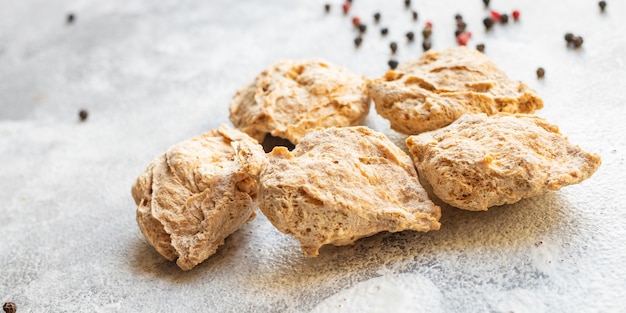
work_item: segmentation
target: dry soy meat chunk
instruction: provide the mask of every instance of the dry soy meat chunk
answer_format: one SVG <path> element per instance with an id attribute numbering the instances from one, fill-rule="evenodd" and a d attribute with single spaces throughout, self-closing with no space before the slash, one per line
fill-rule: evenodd
<path id="1" fill-rule="evenodd" d="M 384 231 L 395 232 L 406 230 L 426 231 L 439 229 L 440 208 L 432 203 L 420 183 L 411 158 L 383 135 L 363 126 L 350 127 L 333 127 L 311 132 L 304 137 L 291 153 L 283 147 L 276 147 L 267 157 L 267 164 L 260 176 L 259 208 L 280 231 L 293 236 L 300 241 L 303 252 L 308 256 L 317 256 L 319 247 L 327 244 L 340 245 L 352 244 L 358 239 Z"/>
<path id="2" fill-rule="evenodd" d="M 392 129 L 406 134 L 413 135 L 445 127 L 466 113 L 484 113 L 491 115 L 501 112 L 514 113 L 531 113 L 543 107 L 543 101 L 526 84 L 512 80 L 485 55 L 475 50 L 462 46 L 439 51 L 428 51 L 419 58 L 402 64 L 396 70 L 388 71 L 383 77 L 368 81 L 368 94 L 373 100 L 378 113 L 390 121 Z"/>
<path id="3" fill-rule="evenodd" d="M 150 244 L 162 255 L 169 260 L 176 260 L 177 265 L 184 270 L 189 270 L 215 253 L 218 247 L 224 244 L 224 239 L 255 217 L 256 205 L 254 201 L 258 194 L 257 176 L 266 159 L 262 147 L 253 139 L 239 131 L 224 125 L 217 130 L 213 130 L 170 147 L 166 152 L 155 159 L 137 179 L 132 188 L 132 194 L 137 206 L 137 221 L 141 231 Z"/>
<path id="4" fill-rule="evenodd" d="M 579 183 L 588 178 L 597 170 L 601 163 L 600 157 L 572 144 L 559 132 L 558 127 L 535 115 L 502 113 L 491 116 L 484 114 L 466 114 L 447 127 L 407 138 L 406 143 L 412 155 L 421 178 L 425 179 L 433 188 L 433 192 L 444 202 L 461 209 L 479 211 L 494 206 L 514 203 L 524 198 L 540 195 L 548 190 L 558 190 L 565 186 Z"/>

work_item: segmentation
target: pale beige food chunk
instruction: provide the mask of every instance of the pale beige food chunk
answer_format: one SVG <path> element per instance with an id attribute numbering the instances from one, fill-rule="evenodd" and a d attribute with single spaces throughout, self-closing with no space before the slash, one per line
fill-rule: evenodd
<path id="1" fill-rule="evenodd" d="M 230 105 L 230 119 L 236 127 L 261 142 L 267 134 L 286 139 L 295 144 L 308 132 L 320 127 L 359 125 L 369 112 L 370 100 L 366 95 L 366 85 L 363 78 L 351 73 L 347 69 L 319 60 L 311 60 L 301 61 L 285 60 L 276 63 L 264 70 L 254 81 L 237 92 Z"/>
<path id="2" fill-rule="evenodd" d="M 558 131 L 558 127 L 535 115 L 502 113 L 492 116 L 481 114 L 467 114 L 445 128 L 409 137 L 406 142 L 421 177 L 431 185 L 435 194 L 443 201 L 458 208 L 476 211 L 499 205 L 515 203 L 521 199 L 538 195 L 548 190 L 558 190 L 565 186 L 578 183 L 590 177 L 600 166 L 601 160 L 598 155 L 587 152 L 572 144 Z"/>
<path id="3" fill-rule="evenodd" d="M 305 255 L 317 257 L 319 248 L 324 244 L 343 245 L 351 244 L 360 238 L 384 231 L 395 232 L 406 230 L 426 231 L 439 229 L 440 208 L 432 203 L 420 183 L 411 158 L 383 135 L 365 127 L 333 127 L 312 132 L 305 136 L 291 153 L 283 147 L 276 147 L 268 156 L 268 162 L 260 177 L 259 208 L 280 231 L 294 236 L 298 240 Z"/>
<path id="4" fill-rule="evenodd" d="M 182 270 L 189 270 L 215 253 L 218 247 L 224 243 L 224 239 L 255 217 L 256 204 L 254 202 L 258 194 L 257 176 L 265 160 L 264 152 L 259 144 L 247 135 L 223 124 L 218 130 L 213 130 L 170 147 L 166 152 L 155 159 L 137 179 L 132 188 L 132 195 L 137 205 L 137 221 L 141 231 L 150 244 L 162 255 L 169 260 L 177 259 L 176 263 Z"/>
<path id="5" fill-rule="evenodd" d="M 440 51 L 428 51 L 418 59 L 404 63 L 395 70 L 389 71 L 381 78 L 368 81 L 368 92 L 375 104 L 377 112 L 391 122 L 391 129 L 411 135 L 444 127 L 466 113 L 484 113 L 491 115 L 501 112 L 516 113 L 531 113 L 543 107 L 543 102 L 527 85 L 512 80 L 482 53 L 463 46 Z"/>

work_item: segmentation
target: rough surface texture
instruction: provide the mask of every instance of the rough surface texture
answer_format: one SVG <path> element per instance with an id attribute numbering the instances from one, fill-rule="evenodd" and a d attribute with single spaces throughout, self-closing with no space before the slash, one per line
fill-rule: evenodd
<path id="1" fill-rule="evenodd" d="M 260 177 L 260 189 L 259 208 L 281 232 L 292 235 L 299 241 L 306 256 L 317 256 L 319 248 L 325 244 L 348 245 L 363 237 L 384 231 L 395 232 L 406 230 L 426 231 L 439 229 L 440 208 L 432 203 L 420 184 L 410 157 L 381 134 L 366 127 L 359 126 L 341 128 L 333 127 L 312 132 L 305 136 L 292 152 L 283 147 L 276 147 L 268 156 L 268 162 Z"/>
<path id="2" fill-rule="evenodd" d="M 543 102 L 526 84 L 512 80 L 484 54 L 463 46 L 438 51 L 430 50 L 417 59 L 403 63 L 395 70 L 389 71 L 382 77 L 368 82 L 368 92 L 374 101 L 377 112 L 390 121 L 392 129 L 407 134 L 415 134 L 440 128 L 450 124 L 465 113 L 484 113 L 491 115 L 499 112 L 518 113 L 531 113 L 543 107 Z"/>
<path id="3" fill-rule="evenodd" d="M 19 313 L 60 312 L 210 312 L 241 313 L 274 312 L 403 312 L 479 312 L 621 312 L 626 306 L 626 209 L 626 123 L 626 93 L 622 91 L 626 76 L 626 1 L 608 1 L 606 14 L 600 14 L 595 1 L 491 0 L 492 8 L 501 12 L 521 11 L 520 22 L 497 26 L 490 32 L 481 31 L 481 21 L 488 13 L 480 1 L 412 1 L 412 7 L 420 12 L 417 24 L 401 1 L 355 0 L 351 12 L 369 25 L 360 49 L 353 48 L 356 32 L 341 11 L 341 1 L 233 0 L 106 0 L 4 0 L 0 12 L 0 303 L 14 301 Z M 215 254 L 189 272 L 182 269 L 164 258 L 144 239 L 136 223 L 136 206 L 128 189 L 150 161 L 176 143 L 229 123 L 228 105 L 237 89 L 250 82 L 262 69 L 280 59 L 322 58 L 368 77 L 381 77 L 389 67 L 389 41 L 399 42 L 395 57 L 402 63 L 421 54 L 419 32 L 413 44 L 406 44 L 405 30 L 418 30 L 427 19 L 433 21 L 433 50 L 455 46 L 453 16 L 461 13 L 473 35 L 468 46 L 484 41 L 487 55 L 512 78 L 525 82 L 546 101 L 540 115 L 558 126 L 570 141 L 602 156 L 602 165 L 592 177 L 584 182 L 488 211 L 475 212 L 455 209 L 433 198 L 442 209 L 440 231 L 381 233 L 357 241 L 353 246 L 324 246 L 317 258 L 304 257 L 297 240 L 280 232 L 261 214 L 227 238 Z M 363 124 L 382 133 L 404 150 L 406 137 L 389 129 L 389 123 L 372 109 Z M 566 30 L 582 34 L 586 42 L 581 49 L 567 49 L 562 38 Z M 381 37 L 372 21 L 372 12 L 381 12 L 381 24 L 390 27 L 388 37 Z M 547 69 L 544 79 L 537 81 L 535 71 L 539 65 Z M 89 110 L 87 122 L 78 122 L 78 110 Z M 72 26 L 65 23 L 69 11 L 77 16 Z M 327 1 L 333 7 L 328 15 L 323 10 Z"/>
<path id="4" fill-rule="evenodd" d="M 320 127 L 359 125 L 365 118 L 370 108 L 370 100 L 365 94 L 365 81 L 361 77 L 350 72 L 345 68 L 319 60 L 296 61 L 284 60 L 272 65 L 259 74 L 253 82 L 238 90 L 230 105 L 230 118 L 236 127 L 249 134 L 260 142 L 268 133 L 274 136 L 284 138 L 296 144 L 308 132 Z"/>
<path id="5" fill-rule="evenodd" d="M 582 182 L 596 172 L 601 163 L 600 156 L 587 152 L 572 144 L 559 132 L 558 127 L 535 115 L 502 113 L 491 116 L 484 114 L 466 114 L 447 127 L 407 138 L 406 143 L 414 159 L 419 173 L 433 188 L 434 193 L 442 200 L 453 206 L 471 211 L 486 210 L 492 206 L 514 203 L 524 198 L 535 196 L 550 190 L 558 190 L 562 187 Z"/>
<path id="6" fill-rule="evenodd" d="M 157 157 L 137 179 L 132 188 L 132 195 L 137 205 L 137 222 L 143 234 L 150 244 L 162 255 L 169 260 L 176 260 L 177 265 L 184 270 L 189 270 L 215 253 L 220 245 L 224 245 L 224 239 L 255 217 L 256 205 L 255 201 L 258 193 L 256 178 L 264 161 L 264 154 L 260 145 L 254 140 L 245 134 L 224 125 L 218 129 L 179 143 L 169 148 L 167 152 Z"/>

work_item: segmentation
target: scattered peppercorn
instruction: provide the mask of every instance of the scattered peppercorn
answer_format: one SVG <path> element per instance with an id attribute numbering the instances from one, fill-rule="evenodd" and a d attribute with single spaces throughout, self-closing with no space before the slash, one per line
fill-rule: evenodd
<path id="1" fill-rule="evenodd" d="M 360 24 L 358 27 L 360 33 L 365 33 L 367 29 L 367 26 L 364 24 Z"/>
<path id="2" fill-rule="evenodd" d="M 459 45 L 463 46 L 467 45 L 467 43 L 471 37 L 472 36 L 471 32 L 464 32 L 456 36 L 457 42 Z"/>
<path id="3" fill-rule="evenodd" d="M 350 7 L 350 3 L 349 2 L 345 2 L 342 6 L 342 9 L 345 16 L 349 11 Z"/>
<path id="4" fill-rule="evenodd" d="M 607 4 L 606 1 L 599 1 L 598 5 L 599 5 L 601 12 L 604 12 Z"/>
<path id="5" fill-rule="evenodd" d="M 386 35 L 388 34 L 388 28 L 384 27 L 386 28 L 382 28 L 381 31 L 381 35 L 385 36 Z"/>
<path id="6" fill-rule="evenodd" d="M 570 44 L 571 44 L 574 38 L 574 37 L 573 33 L 566 33 L 564 37 L 567 43 Z"/>
<path id="7" fill-rule="evenodd" d="M 406 33 L 406 36 L 409 42 L 412 42 L 414 39 L 414 33 L 410 31 Z"/>
<path id="8" fill-rule="evenodd" d="M 455 31 L 455 37 L 461 34 L 462 32 L 463 34 L 463 30 L 458 29 L 456 30 Z"/>
<path id="9" fill-rule="evenodd" d="M 490 13 L 491 17 L 495 20 L 499 20 L 500 16 L 501 15 L 497 12 L 493 10 L 491 10 Z"/>
<path id="10" fill-rule="evenodd" d="M 463 31 L 465 31 L 467 27 L 467 24 L 465 22 L 461 21 L 457 21 L 457 29 Z"/>
<path id="11" fill-rule="evenodd" d="M 486 17 L 483 21 L 483 23 L 486 29 L 486 31 L 488 31 L 493 27 L 494 23 L 494 19 L 490 18 L 491 17 Z"/>
<path id="12" fill-rule="evenodd" d="M 426 39 L 427 39 L 431 37 L 432 33 L 432 28 L 427 26 L 423 29 L 422 34 L 425 40 Z"/>
<path id="13" fill-rule="evenodd" d="M 352 23 L 355 27 L 359 27 L 361 23 L 360 22 L 360 18 L 356 16 L 355 15 L 352 19 Z"/>
<path id="14" fill-rule="evenodd" d="M 545 72 L 544 68 L 540 67 L 536 70 L 537 78 L 540 79 L 544 78 L 545 74 Z"/>
<path id="15" fill-rule="evenodd" d="M 463 19 L 462 15 L 458 14 L 455 15 L 455 19 L 458 23 L 459 22 L 463 21 Z"/>
<path id="16" fill-rule="evenodd" d="M 66 18 L 66 23 L 69 24 L 73 24 L 73 23 L 75 20 L 75 15 L 73 13 L 69 13 Z"/>
<path id="17" fill-rule="evenodd" d="M 357 47 L 357 48 L 362 44 L 362 40 L 363 40 L 361 36 L 357 37 L 354 40 L 355 47 Z"/>
<path id="18" fill-rule="evenodd" d="M 506 14 L 502 14 L 499 16 L 499 20 L 501 24 L 507 24 L 509 19 L 508 15 Z"/>
<path id="19" fill-rule="evenodd" d="M 408 7 L 406 8 L 410 7 L 411 3 L 411 0 L 405 0 L 404 2 L 406 7 Z"/>
<path id="20" fill-rule="evenodd" d="M 3 306 L 3 310 L 7 313 L 15 313 L 17 309 L 17 307 L 15 303 L 11 302 L 5 302 Z"/>
<path id="21" fill-rule="evenodd" d="M 80 121 L 85 121 L 88 117 L 88 111 L 84 109 L 83 109 L 79 111 L 79 115 Z"/>
<path id="22" fill-rule="evenodd" d="M 484 53 L 485 49 L 485 44 L 481 43 L 479 44 L 478 45 L 477 43 L 476 48 L 479 52 Z"/>
<path id="23" fill-rule="evenodd" d="M 376 12 L 374 15 L 374 19 L 377 24 L 380 21 L 381 15 L 379 12 Z"/>
<path id="24" fill-rule="evenodd" d="M 347 2 L 352 3 L 352 0 L 346 0 Z"/>
<path id="25" fill-rule="evenodd" d="M 488 7 L 490 3 L 490 0 L 483 0 L 483 4 L 484 3 L 486 7 Z"/>
<path id="26" fill-rule="evenodd" d="M 395 53 L 397 49 L 397 43 L 395 42 L 391 42 L 390 45 L 390 47 L 392 54 L 396 54 Z"/>
<path id="27" fill-rule="evenodd" d="M 572 42 L 574 46 L 574 48 L 580 48 L 582 46 L 583 42 L 583 38 L 581 36 L 577 36 L 573 38 Z"/>
<path id="28" fill-rule="evenodd" d="M 331 6 L 330 4 L 325 4 L 324 9 L 325 7 L 325 12 L 328 13 L 330 12 Z"/>
<path id="29" fill-rule="evenodd" d="M 519 10 L 515 10 L 512 12 L 512 16 L 514 20 L 514 21 L 518 21 L 520 16 L 520 14 Z"/>
<path id="30" fill-rule="evenodd" d="M 425 24 L 426 27 L 432 28 L 433 26 L 433 25 L 431 21 L 427 21 Z"/>
<path id="31" fill-rule="evenodd" d="M 412 16 L 414 21 L 418 20 L 418 12 L 416 11 L 412 11 Z"/>
<path id="32" fill-rule="evenodd" d="M 389 66 L 392 70 L 397 68 L 398 64 L 398 61 L 391 59 L 393 60 L 389 60 L 388 63 Z"/>
<path id="33" fill-rule="evenodd" d="M 427 51 L 431 49 L 431 41 L 429 39 L 425 39 L 422 44 L 423 51 Z"/>

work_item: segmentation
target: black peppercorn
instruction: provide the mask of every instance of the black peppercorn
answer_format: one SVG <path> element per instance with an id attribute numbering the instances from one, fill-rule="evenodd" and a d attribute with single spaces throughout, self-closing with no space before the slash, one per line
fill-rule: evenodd
<path id="1" fill-rule="evenodd" d="M 390 45 L 390 47 L 392 54 L 396 52 L 397 48 L 397 43 L 395 42 L 391 42 Z"/>
<path id="2" fill-rule="evenodd" d="M 478 45 L 477 43 L 476 48 L 479 52 L 484 53 L 485 49 L 485 44 L 481 43 L 479 44 Z"/>
<path id="3" fill-rule="evenodd" d="M 71 13 L 69 13 L 66 17 L 66 23 L 69 24 L 73 24 L 73 23 L 75 20 L 75 15 Z"/>
<path id="4" fill-rule="evenodd" d="M 606 1 L 599 1 L 598 5 L 599 5 L 601 12 L 604 12 L 607 4 Z"/>
<path id="5" fill-rule="evenodd" d="M 325 7 L 325 11 L 326 13 L 330 12 L 331 6 L 330 4 L 325 4 L 324 9 Z"/>
<path id="6" fill-rule="evenodd" d="M 427 51 L 431 49 L 431 41 L 427 39 L 423 41 L 422 45 L 423 51 Z"/>
<path id="7" fill-rule="evenodd" d="M 355 47 L 359 48 L 358 47 L 362 44 L 362 39 L 363 41 L 362 37 L 358 36 L 360 37 L 356 37 L 354 40 Z"/>
<path id="8" fill-rule="evenodd" d="M 406 8 L 410 7 L 411 3 L 411 0 L 405 0 L 404 2 L 406 7 L 408 7 Z"/>
<path id="9" fill-rule="evenodd" d="M 508 23 L 508 19 L 509 19 L 507 14 L 501 14 L 499 18 L 500 23 L 502 24 L 506 24 Z"/>
<path id="10" fill-rule="evenodd" d="M 455 15 L 455 21 L 456 19 L 457 23 L 463 21 L 463 19 L 462 15 L 458 14 Z"/>
<path id="11" fill-rule="evenodd" d="M 411 32 L 407 32 L 406 35 L 407 38 L 409 42 L 412 42 L 414 38 L 414 33 L 410 31 Z"/>
<path id="12" fill-rule="evenodd" d="M 413 11 L 412 13 L 412 17 L 414 21 L 418 20 L 418 13 L 417 11 Z"/>
<path id="13" fill-rule="evenodd" d="M 427 26 L 423 29 L 422 34 L 425 40 L 426 39 L 427 39 L 431 37 L 432 33 L 432 28 Z"/>
<path id="14" fill-rule="evenodd" d="M 80 121 L 85 121 L 88 117 L 88 111 L 84 109 L 83 109 L 79 111 L 79 115 Z"/>
<path id="15" fill-rule="evenodd" d="M 15 313 L 17 309 L 17 307 L 15 303 L 11 302 L 5 302 L 3 306 L 3 310 L 7 313 Z"/>
<path id="16" fill-rule="evenodd" d="M 486 7 L 488 7 L 490 3 L 490 0 L 483 0 L 483 4 L 484 3 Z"/>
<path id="17" fill-rule="evenodd" d="M 460 34 L 464 32 L 464 31 L 460 29 L 456 29 L 458 30 L 455 30 L 455 37 L 459 36 Z"/>
<path id="18" fill-rule="evenodd" d="M 377 12 L 374 14 L 374 18 L 375 22 L 379 22 L 381 15 L 379 12 Z"/>
<path id="19" fill-rule="evenodd" d="M 457 21 L 457 29 L 462 31 L 462 32 L 466 30 L 467 26 L 467 24 L 465 22 L 461 21 Z"/>
<path id="20" fill-rule="evenodd" d="M 393 69 L 397 68 L 398 64 L 398 61 L 391 59 L 393 60 L 389 60 L 388 63 L 389 67 L 393 70 Z"/>
<path id="21" fill-rule="evenodd" d="M 536 70 L 537 78 L 539 79 L 543 78 L 545 74 L 545 72 L 544 68 L 540 67 Z"/>
<path id="22" fill-rule="evenodd" d="M 566 33 L 564 37 L 565 39 L 568 44 L 572 43 L 573 39 L 574 39 L 574 35 L 571 33 Z"/>
<path id="23" fill-rule="evenodd" d="M 582 46 L 583 42 L 583 38 L 581 36 L 577 36 L 573 38 L 572 42 L 574 46 L 574 48 L 580 48 Z"/>
<path id="24" fill-rule="evenodd" d="M 492 18 L 488 17 L 486 17 L 483 21 L 483 23 L 487 31 L 488 31 L 492 28 L 494 24 L 494 20 Z"/>
<path id="25" fill-rule="evenodd" d="M 381 35 L 385 36 L 386 35 L 388 34 L 388 28 L 384 27 L 386 28 L 382 28 L 381 31 Z"/>
<path id="26" fill-rule="evenodd" d="M 359 24 L 358 28 L 360 33 L 365 33 L 367 29 L 367 26 L 364 24 Z"/>

